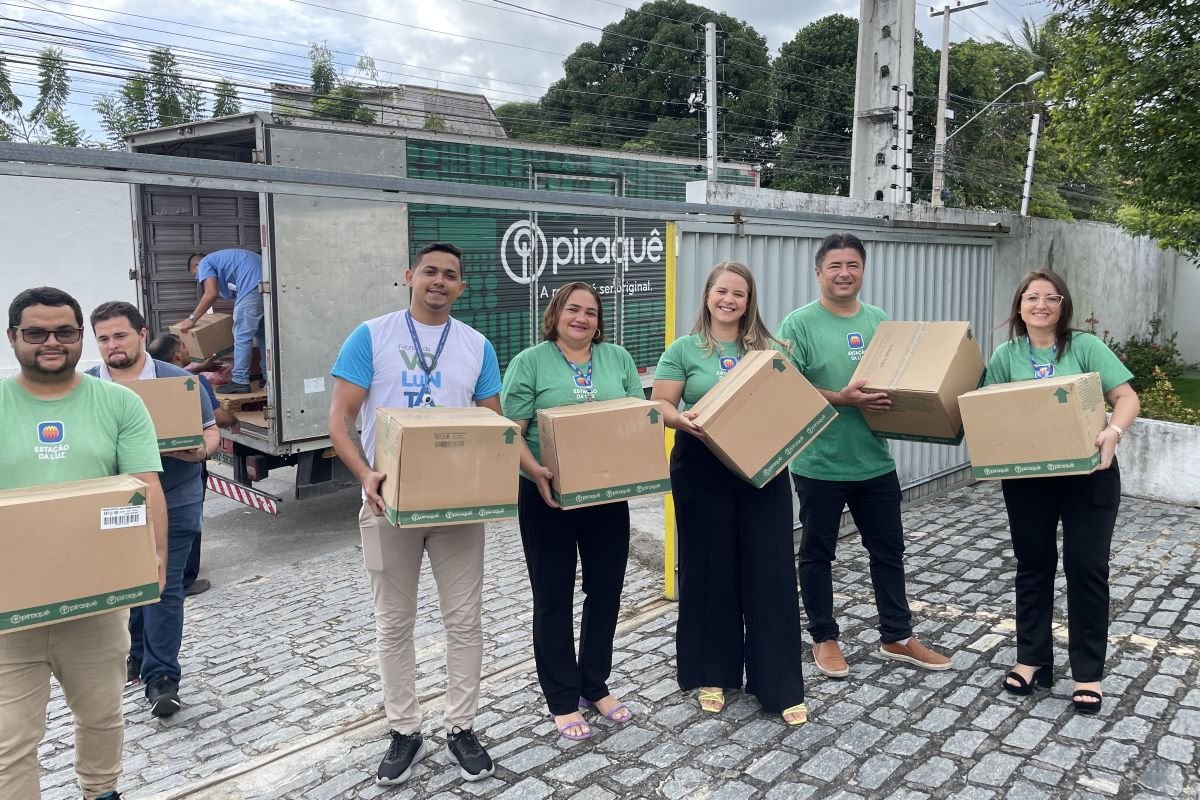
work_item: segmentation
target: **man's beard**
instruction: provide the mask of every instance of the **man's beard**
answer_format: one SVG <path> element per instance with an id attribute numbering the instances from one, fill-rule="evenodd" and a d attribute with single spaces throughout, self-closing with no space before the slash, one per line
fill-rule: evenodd
<path id="1" fill-rule="evenodd" d="M 40 383 L 56 383 L 64 376 L 73 374 L 82 354 L 82 348 L 74 352 L 65 348 L 59 351 L 63 354 L 63 363 L 57 368 L 48 368 L 41 366 L 38 362 L 38 354 L 45 354 L 45 351 L 36 351 L 30 356 L 26 357 L 18 356 L 18 361 L 22 368 L 24 373 L 29 380 Z"/>

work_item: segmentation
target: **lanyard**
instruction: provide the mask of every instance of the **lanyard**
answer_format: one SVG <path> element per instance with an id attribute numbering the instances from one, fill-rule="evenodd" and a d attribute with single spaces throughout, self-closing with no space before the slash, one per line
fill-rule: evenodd
<path id="1" fill-rule="evenodd" d="M 405 317 L 410 335 L 415 348 L 419 366 L 423 372 L 426 379 L 417 400 L 417 405 L 433 406 L 434 402 L 429 390 L 432 370 L 437 365 L 447 340 L 452 320 L 447 320 L 431 362 L 427 362 L 410 312 L 406 312 Z"/>
<path id="2" fill-rule="evenodd" d="M 1051 377 L 1055 374 L 1055 368 L 1052 360 L 1045 364 L 1039 364 L 1034 356 L 1030 337 L 1026 336 L 1030 359 L 1033 369 L 1034 379 L 1039 379 Z M 1057 339 L 1054 346 L 1054 351 L 1057 352 Z"/>
<path id="3" fill-rule="evenodd" d="M 577 388 L 580 388 L 588 392 L 588 400 L 591 401 L 595 399 L 592 380 L 593 364 L 589 348 L 589 358 L 586 365 L 586 371 L 581 369 L 574 363 L 569 360 L 563 350 L 556 344 L 556 348 L 575 376 L 574 382 Z"/>

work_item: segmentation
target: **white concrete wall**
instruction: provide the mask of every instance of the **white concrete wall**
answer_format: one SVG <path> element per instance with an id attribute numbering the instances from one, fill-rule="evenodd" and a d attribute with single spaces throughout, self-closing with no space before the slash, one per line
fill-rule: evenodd
<path id="1" fill-rule="evenodd" d="M 1200 263 L 1179 258 L 1175 267 L 1175 284 L 1173 325 L 1178 334 L 1177 344 L 1184 361 L 1190 364 L 1200 363 Z"/>
<path id="2" fill-rule="evenodd" d="M 1142 419 L 1138 419 L 1125 434 L 1118 448 L 1123 494 L 1163 502 L 1200 508 L 1200 439 L 1200 426 L 1196 426 Z"/>
<path id="3" fill-rule="evenodd" d="M 18 293 L 34 286 L 52 286 L 67 292 L 79 301 L 86 319 L 91 310 L 106 300 L 125 300 L 141 306 L 134 282 L 129 279 L 129 272 L 135 265 L 131 218 L 130 190 L 127 184 L 0 176 L 0 302 L 6 325 L 9 305 Z M 6 339 L 0 351 L 0 378 L 16 372 L 19 366 Z M 89 329 L 85 334 L 80 370 L 97 363 L 100 358 Z"/>
<path id="4" fill-rule="evenodd" d="M 1086 222 L 1067 222 L 972 210 L 858 200 L 843 197 L 779 191 L 715 183 L 707 187 L 707 202 L 746 208 L 766 208 L 866 218 L 1008 227 L 1010 233 L 996 235 L 994 317 L 996 324 L 1007 318 L 1017 283 L 1026 272 L 1037 267 L 1049 267 L 1066 277 L 1075 303 L 1075 327 L 1085 328 L 1084 320 L 1093 315 L 1100 320 L 1098 330 L 1109 329 L 1116 338 L 1147 332 L 1149 319 L 1156 313 L 1164 317 L 1167 330 L 1181 330 L 1179 340 L 1183 347 L 1183 326 L 1190 330 L 1191 353 L 1200 348 L 1200 317 L 1194 309 L 1200 308 L 1200 274 L 1189 286 L 1190 302 L 1176 295 L 1177 276 L 1185 269 L 1196 271 L 1191 262 L 1176 253 L 1160 250 L 1149 237 L 1130 237 L 1114 225 Z M 1189 355 L 1187 360 L 1197 360 L 1198 355 Z"/>

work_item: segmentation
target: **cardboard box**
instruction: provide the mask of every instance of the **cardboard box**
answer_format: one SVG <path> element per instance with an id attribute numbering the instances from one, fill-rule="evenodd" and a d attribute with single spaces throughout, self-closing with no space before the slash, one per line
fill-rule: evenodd
<path id="1" fill-rule="evenodd" d="M 538 422 L 541 462 L 553 472 L 552 488 L 555 499 L 563 508 L 576 508 L 626 500 L 633 497 L 666 493 L 670 491 L 662 415 L 657 403 L 632 397 L 538 410 Z"/>
<path id="2" fill-rule="evenodd" d="M 179 376 L 127 382 L 121 384 L 141 396 L 149 412 L 153 422 L 160 452 L 169 452 L 193 449 L 203 445 L 203 419 L 200 403 L 203 390 L 197 377 Z"/>
<path id="3" fill-rule="evenodd" d="M 963 395 L 960 402 L 974 477 L 980 479 L 1014 478 L 1092 473 L 1098 466 L 1101 458 L 1094 440 L 1107 424 L 1103 392 L 1098 372 L 991 385 Z"/>
<path id="4" fill-rule="evenodd" d="M 853 376 L 853 380 L 867 379 L 863 392 L 886 392 L 893 402 L 890 411 L 863 413 L 869 429 L 886 438 L 958 445 L 963 439 L 962 419 L 958 403 L 959 396 L 980 387 L 987 368 L 969 322 L 910 322 L 884 321 L 876 330 Z"/>
<path id="5" fill-rule="evenodd" d="M 428 527 L 516 517 L 519 460 L 518 425 L 485 408 L 433 408 L 417 409 L 389 408 L 377 409 L 375 435 L 375 469 L 386 474 L 381 490 L 388 520 L 397 527 Z"/>
<path id="6" fill-rule="evenodd" d="M 698 414 L 696 421 L 707 435 L 709 447 L 727 467 L 760 489 L 777 475 L 837 417 L 836 409 L 798 372 L 786 357 L 774 350 L 749 351 L 735 367 L 692 407 Z"/>
<path id="7" fill-rule="evenodd" d="M 0 614 L 0 634 L 158 601 L 159 596 L 158 573 L 154 534 L 146 484 L 128 475 L 0 491 Z"/>
<path id="8" fill-rule="evenodd" d="M 211 313 L 201 316 L 191 330 L 185 333 L 181 332 L 177 323 L 168 327 L 170 332 L 180 337 L 188 349 L 191 360 L 197 362 L 203 361 L 212 356 L 218 355 L 232 349 L 234 345 L 233 328 L 233 320 L 231 314 Z"/>

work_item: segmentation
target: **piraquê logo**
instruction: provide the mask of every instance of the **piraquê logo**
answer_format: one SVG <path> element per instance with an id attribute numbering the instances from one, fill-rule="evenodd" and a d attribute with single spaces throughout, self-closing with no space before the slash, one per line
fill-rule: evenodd
<path id="1" fill-rule="evenodd" d="M 500 255 L 502 268 L 515 283 L 527 285 L 542 275 L 547 266 L 557 275 L 560 267 L 571 266 L 624 264 L 626 268 L 632 265 L 661 262 L 666 248 L 658 228 L 651 230 L 649 236 L 637 237 L 590 236 L 576 228 L 571 228 L 571 235 L 547 237 L 543 230 L 528 220 L 518 220 L 507 228 L 501 240 Z"/>
<path id="2" fill-rule="evenodd" d="M 62 443 L 65 439 L 65 427 L 62 421 L 45 421 L 37 424 L 38 441 L 43 444 L 57 444 Z"/>

